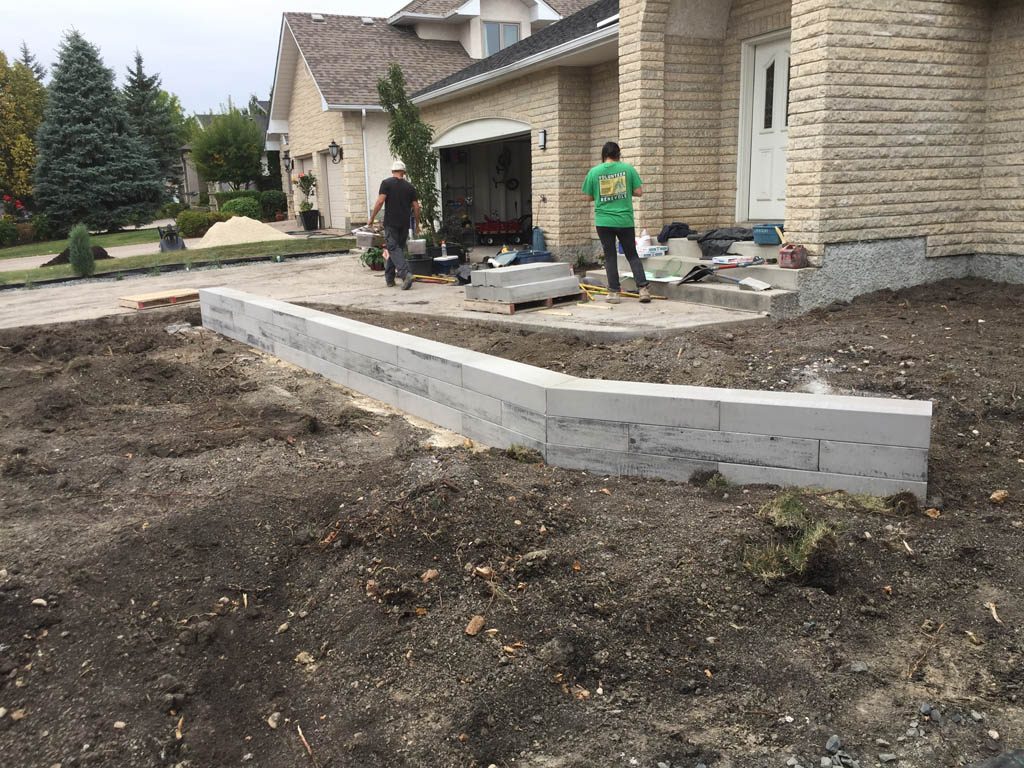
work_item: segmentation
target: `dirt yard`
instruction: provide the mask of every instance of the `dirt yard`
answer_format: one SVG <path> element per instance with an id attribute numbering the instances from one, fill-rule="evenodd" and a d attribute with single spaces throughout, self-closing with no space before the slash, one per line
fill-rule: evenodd
<path id="1" fill-rule="evenodd" d="M 354 317 L 584 376 L 758 388 L 866 393 L 933 399 L 935 412 L 928 508 L 807 492 L 806 507 L 839 530 L 836 545 L 808 577 L 766 583 L 744 565 L 781 533 L 757 513 L 778 489 L 615 479 L 524 463 L 500 452 L 437 446 L 436 435 L 304 372 L 204 331 L 167 332 L 170 323 L 200 322 L 195 308 L 0 333 L 0 766 L 165 766 L 582 768 L 591 766 L 817 768 L 827 756 L 835 766 L 956 766 L 993 756 L 1023 742 L 1024 445 L 1020 288 L 964 281 L 870 297 L 798 320 L 698 329 L 670 339 L 597 346 L 562 337 L 363 313 Z M 476 614 L 486 623 L 475 637 L 465 631 Z"/>

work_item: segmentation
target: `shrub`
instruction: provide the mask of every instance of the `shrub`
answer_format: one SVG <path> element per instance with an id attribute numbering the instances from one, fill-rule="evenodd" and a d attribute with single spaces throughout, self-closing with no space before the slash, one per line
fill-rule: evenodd
<path id="1" fill-rule="evenodd" d="M 16 241 L 18 245 L 27 244 L 34 242 L 34 230 L 31 224 L 26 222 L 16 223 L 17 237 Z"/>
<path id="2" fill-rule="evenodd" d="M 272 189 L 260 193 L 260 202 L 264 220 L 274 220 L 277 213 L 287 213 L 287 198 L 284 192 L 279 189 Z"/>
<path id="3" fill-rule="evenodd" d="M 187 209 L 187 206 L 176 202 L 169 202 L 162 207 L 158 213 L 158 218 L 176 218 L 182 211 Z"/>
<path id="4" fill-rule="evenodd" d="M 70 263 L 76 275 L 83 277 L 89 277 L 94 273 L 95 265 L 93 254 L 90 245 L 89 232 L 85 225 L 80 223 L 71 230 L 68 245 Z"/>
<path id="5" fill-rule="evenodd" d="M 33 236 L 35 241 L 46 241 L 62 235 L 57 229 L 46 214 L 37 213 L 31 218 L 30 223 L 33 229 Z"/>
<path id="6" fill-rule="evenodd" d="M 191 238 L 202 237 L 209 229 L 215 223 L 229 219 L 233 214 L 226 212 L 212 212 L 192 210 L 184 210 L 177 216 L 176 223 L 179 233 L 184 238 Z"/>
<path id="7" fill-rule="evenodd" d="M 237 215 L 247 217 L 259 221 L 262 217 L 262 211 L 260 203 L 258 201 L 248 197 L 240 197 L 229 201 L 220 207 L 221 212 L 226 213 L 232 213 Z"/>
<path id="8" fill-rule="evenodd" d="M 238 190 L 234 191 L 219 192 L 214 195 L 219 208 L 222 208 L 227 203 L 237 199 L 250 199 L 254 200 L 258 203 L 260 199 L 260 192 L 256 190 Z"/>
<path id="9" fill-rule="evenodd" d="M 18 229 L 12 217 L 0 217 L 0 247 L 5 247 L 14 245 L 17 241 L 18 237 Z"/>

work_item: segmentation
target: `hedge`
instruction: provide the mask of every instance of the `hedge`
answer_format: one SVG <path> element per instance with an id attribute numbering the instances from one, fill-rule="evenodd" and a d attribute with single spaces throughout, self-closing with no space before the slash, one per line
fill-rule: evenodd
<path id="1" fill-rule="evenodd" d="M 220 210 L 224 213 L 230 213 L 259 221 L 261 219 L 262 211 L 259 201 L 246 197 L 244 198 L 235 198 L 222 205 Z"/>
<path id="2" fill-rule="evenodd" d="M 279 189 L 263 191 L 260 196 L 260 202 L 262 209 L 264 219 L 271 221 L 275 219 L 277 213 L 287 213 L 287 198 L 284 192 Z"/>
<path id="3" fill-rule="evenodd" d="M 195 238 L 204 236 L 213 224 L 230 219 L 233 214 L 225 212 L 208 212 L 192 210 L 184 210 L 177 216 L 176 223 L 179 234 L 184 238 Z"/>

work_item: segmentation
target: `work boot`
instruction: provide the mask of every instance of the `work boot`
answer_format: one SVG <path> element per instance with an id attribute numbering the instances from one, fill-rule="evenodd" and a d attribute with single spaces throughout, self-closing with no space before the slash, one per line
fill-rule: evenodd
<path id="1" fill-rule="evenodd" d="M 620 297 L 619 292 L 615 292 L 609 292 L 606 297 L 606 303 L 611 304 L 620 304 Z"/>
<path id="2" fill-rule="evenodd" d="M 413 283 L 413 278 L 414 276 L 411 270 L 407 270 L 402 277 L 402 282 L 401 289 L 406 290 L 410 289 Z"/>
<path id="3" fill-rule="evenodd" d="M 643 287 L 639 288 L 639 303 L 649 303 L 651 300 L 651 296 L 648 285 Z"/>
<path id="4" fill-rule="evenodd" d="M 395 287 L 396 283 L 394 279 L 392 278 L 386 278 L 385 281 L 385 285 L 390 288 Z"/>

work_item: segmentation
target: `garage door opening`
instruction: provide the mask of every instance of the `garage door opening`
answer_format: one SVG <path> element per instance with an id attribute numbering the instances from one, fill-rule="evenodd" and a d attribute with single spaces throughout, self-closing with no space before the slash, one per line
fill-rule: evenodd
<path id="1" fill-rule="evenodd" d="M 438 143 L 440 166 L 440 187 L 444 234 L 451 240 L 459 240 L 464 246 L 483 245 L 517 244 L 529 241 L 532 227 L 531 192 L 531 142 L 528 126 L 510 121 L 485 120 L 463 125 L 449 132 Z M 509 122 L 517 133 L 489 139 L 476 137 L 485 123 L 493 130 L 496 123 L 501 123 L 500 129 L 509 130 Z"/>

